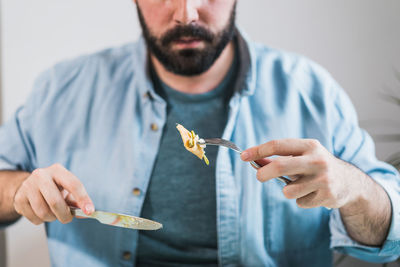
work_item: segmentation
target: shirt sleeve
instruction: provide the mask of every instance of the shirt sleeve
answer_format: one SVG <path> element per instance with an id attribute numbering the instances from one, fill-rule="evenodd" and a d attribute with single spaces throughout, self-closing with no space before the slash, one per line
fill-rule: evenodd
<path id="1" fill-rule="evenodd" d="M 25 120 L 29 117 L 24 107 L 20 107 L 16 112 L 13 117 L 4 124 L 0 129 L 0 170 L 17 170 L 32 171 L 32 160 L 34 156 L 34 147 L 30 138 L 29 129 L 26 128 Z"/>
<path id="2" fill-rule="evenodd" d="M 45 91 L 47 84 L 46 74 L 42 74 L 36 81 L 32 92 L 25 105 L 20 107 L 10 119 L 0 127 L 0 170 L 18 170 L 32 172 L 34 169 L 36 164 L 35 147 L 32 137 L 32 130 L 34 127 L 39 108 L 44 99 Z M 7 226 L 12 223 L 5 223 L 0 224 L 0 228 Z"/>
<path id="3" fill-rule="evenodd" d="M 46 72 L 42 73 L 35 82 L 31 93 L 24 105 L 18 108 L 14 115 L 0 127 L 0 170 L 14 170 L 33 171 L 35 164 L 35 148 L 32 135 L 38 116 L 40 120 L 40 108 L 46 99 L 50 82 L 49 71 Z"/>
<path id="4" fill-rule="evenodd" d="M 384 244 L 380 247 L 372 247 L 363 245 L 350 238 L 343 224 L 339 211 L 336 209 L 332 211 L 330 219 L 331 241 L 331 247 L 341 253 L 349 254 L 354 257 L 373 262 L 386 262 L 396 260 L 400 254 L 400 181 L 399 174 L 394 167 L 384 162 L 378 160 L 375 155 L 375 147 L 372 139 L 367 132 L 359 127 L 356 112 L 349 98 L 339 86 L 335 85 L 339 89 L 332 113 L 332 121 L 336 122 L 332 128 L 333 132 L 332 136 L 333 150 L 335 156 L 354 165 L 360 169 L 381 185 L 388 195 L 391 201 L 392 213 L 391 223 L 389 232 Z"/>

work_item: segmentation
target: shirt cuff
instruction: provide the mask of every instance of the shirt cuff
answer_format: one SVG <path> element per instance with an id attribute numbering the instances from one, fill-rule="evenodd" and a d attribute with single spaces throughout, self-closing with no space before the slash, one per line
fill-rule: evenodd
<path id="1" fill-rule="evenodd" d="M 396 241 L 400 242 L 400 192 L 399 181 L 400 177 L 396 177 L 391 179 L 375 179 L 375 181 L 381 185 L 388 195 L 391 202 L 392 212 L 391 223 L 388 235 L 386 240 L 392 241 Z M 397 183 L 395 182 L 397 179 Z"/>
<path id="2" fill-rule="evenodd" d="M 392 207 L 392 212 L 391 223 L 388 235 L 382 246 L 380 247 L 367 246 L 359 243 L 350 238 L 343 223 L 338 209 L 332 210 L 329 223 L 331 234 L 331 248 L 341 253 L 348 254 L 354 257 L 364 260 L 377 263 L 394 261 L 399 257 L 400 253 L 400 196 L 398 191 L 394 185 L 393 174 L 391 179 L 382 179 L 376 180 L 384 189 L 387 193 L 390 199 Z"/>
<path id="3" fill-rule="evenodd" d="M 17 167 L 14 165 L 10 163 L 9 163 L 6 161 L 0 159 L 0 171 L 7 170 L 17 170 Z"/>
<path id="4" fill-rule="evenodd" d="M 0 171 L 7 171 L 5 170 L 11 171 L 18 170 L 15 165 L 9 163 L 5 161 L 0 159 Z M 15 223 L 18 219 L 17 220 L 9 222 L 0 222 L 0 230 L 5 228 Z"/>
<path id="5" fill-rule="evenodd" d="M 1 222 L 0 225 L 0 230 L 3 230 L 7 227 L 13 224 L 19 220 L 17 218 L 17 220 L 9 222 Z"/>

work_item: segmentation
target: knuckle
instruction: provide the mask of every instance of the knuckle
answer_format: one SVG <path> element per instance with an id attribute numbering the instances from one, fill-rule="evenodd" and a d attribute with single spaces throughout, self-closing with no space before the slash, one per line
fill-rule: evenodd
<path id="1" fill-rule="evenodd" d="M 62 224 L 66 224 L 71 222 L 73 218 L 70 214 L 69 216 L 65 216 L 65 218 L 60 218 L 60 220 L 59 220 Z"/>
<path id="2" fill-rule="evenodd" d="M 56 170 L 64 170 L 64 166 L 62 164 L 58 163 L 55 163 L 51 165 L 51 169 L 52 168 Z"/>
<path id="3" fill-rule="evenodd" d="M 52 217 L 48 219 L 47 222 L 53 222 L 57 219 L 54 217 Z"/>
<path id="4" fill-rule="evenodd" d="M 276 172 L 281 173 L 285 171 L 285 166 L 284 162 L 280 161 L 281 160 L 277 160 L 273 162 L 273 166 Z"/>
<path id="5" fill-rule="evenodd" d="M 43 176 L 44 169 L 38 168 L 39 169 L 35 169 L 31 174 L 32 177 L 38 178 Z"/>
<path id="6" fill-rule="evenodd" d="M 314 158 L 311 162 L 312 165 L 318 167 L 320 169 L 327 170 L 328 168 L 328 163 L 326 159 L 321 157 L 317 157 L 319 158 Z"/>
<path id="7" fill-rule="evenodd" d="M 68 215 L 67 220 L 66 218 L 66 223 L 70 223 L 73 219 L 73 216 L 72 215 Z"/>
<path id="8" fill-rule="evenodd" d="M 298 199 L 297 201 L 296 199 L 296 204 L 301 208 L 305 209 L 309 209 L 315 207 L 311 202 L 307 200 L 307 201 L 302 199 Z"/>
<path id="9" fill-rule="evenodd" d="M 19 204 L 22 203 L 23 199 L 24 199 L 23 194 L 19 191 L 21 190 L 19 190 L 14 197 L 14 202 L 15 204 Z"/>
<path id="10" fill-rule="evenodd" d="M 290 189 L 287 188 L 289 187 L 284 187 L 282 191 L 284 195 L 287 199 L 291 199 L 292 195 Z"/>
<path id="11" fill-rule="evenodd" d="M 296 192 L 299 192 L 299 186 L 297 185 L 292 185 L 290 186 L 286 186 L 283 188 L 283 192 L 284 196 L 288 199 L 292 199 L 296 198 L 297 195 Z"/>
<path id="12" fill-rule="evenodd" d="M 21 195 L 22 192 L 25 192 L 25 190 L 29 189 L 30 185 L 29 187 L 29 180 L 25 180 L 21 185 L 18 190 L 17 193 L 19 193 Z"/>
<path id="13" fill-rule="evenodd" d="M 324 186 L 322 187 L 329 188 L 331 186 L 331 184 L 330 186 L 331 182 L 328 176 L 326 175 L 320 175 L 318 178 L 319 182 Z"/>
<path id="14" fill-rule="evenodd" d="M 275 154 L 278 150 L 279 152 L 280 142 L 278 140 L 273 140 L 269 142 L 270 147 L 272 154 Z"/>
<path id="15" fill-rule="evenodd" d="M 43 223 L 43 221 L 37 218 L 28 218 L 29 221 L 35 225 L 39 225 Z"/>
<path id="16" fill-rule="evenodd" d="M 13 207 L 14 205 L 14 210 L 20 215 L 22 215 L 22 213 L 20 205 L 18 203 L 14 203 Z"/>
<path id="17" fill-rule="evenodd" d="M 47 208 L 43 207 L 40 207 L 35 210 L 35 213 L 39 218 L 44 220 L 48 218 L 49 216 L 49 212 Z"/>
<path id="18" fill-rule="evenodd" d="M 52 208 L 58 208 L 56 207 L 60 206 L 60 201 L 54 198 L 50 198 L 47 200 L 47 204 Z"/>
<path id="19" fill-rule="evenodd" d="M 257 147 L 256 151 L 257 157 L 262 157 L 263 153 L 264 154 L 263 150 L 264 152 L 264 149 L 262 145 L 261 145 Z"/>
<path id="20" fill-rule="evenodd" d="M 261 177 L 263 176 L 261 170 L 258 170 L 256 176 L 258 181 L 262 182 L 265 180 Z"/>
<path id="21" fill-rule="evenodd" d="M 313 150 L 314 150 L 320 147 L 320 142 L 316 139 L 309 139 L 308 142 L 309 147 Z"/>
<path id="22" fill-rule="evenodd" d="M 306 208 L 305 202 L 301 199 L 297 199 L 296 202 L 296 203 L 298 206 L 298 207 L 302 208 Z"/>

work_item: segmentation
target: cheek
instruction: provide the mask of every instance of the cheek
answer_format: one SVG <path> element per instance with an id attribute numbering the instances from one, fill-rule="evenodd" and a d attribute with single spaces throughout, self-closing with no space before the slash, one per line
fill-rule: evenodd
<path id="1" fill-rule="evenodd" d="M 173 13 L 172 12 L 167 6 L 163 5 L 162 6 L 158 5 L 149 6 L 145 5 L 141 5 L 141 11 L 143 16 L 146 23 L 151 32 L 157 36 L 158 36 L 167 29 L 170 22 L 171 22 Z"/>
<path id="2" fill-rule="evenodd" d="M 199 11 L 202 22 L 206 24 L 209 28 L 213 30 L 218 31 L 224 28 L 227 24 L 230 18 L 232 9 L 234 4 L 233 0 L 214 0 L 208 1 L 207 6 Z"/>

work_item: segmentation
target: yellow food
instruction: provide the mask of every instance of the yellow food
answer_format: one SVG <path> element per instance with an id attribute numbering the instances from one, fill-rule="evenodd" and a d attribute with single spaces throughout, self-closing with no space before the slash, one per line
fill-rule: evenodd
<path id="1" fill-rule="evenodd" d="M 185 148 L 199 158 L 204 160 L 207 165 L 209 165 L 209 161 L 205 155 L 204 147 L 199 144 L 198 145 L 199 136 L 194 133 L 194 131 L 189 132 L 186 128 L 179 124 L 178 123 L 176 127 L 180 134 Z"/>

